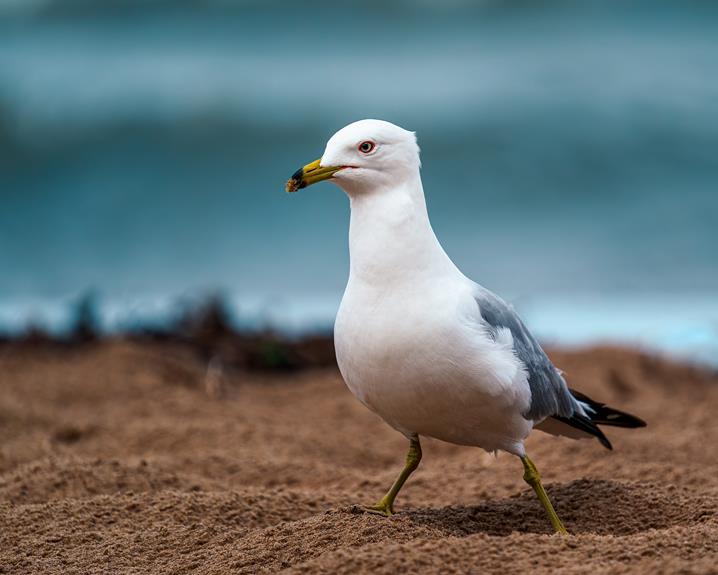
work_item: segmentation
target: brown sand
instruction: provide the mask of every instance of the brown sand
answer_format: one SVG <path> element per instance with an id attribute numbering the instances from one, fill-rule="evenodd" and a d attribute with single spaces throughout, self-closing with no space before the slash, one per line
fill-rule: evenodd
<path id="1" fill-rule="evenodd" d="M 66 350 L 0 348 L 0 573 L 246 573 L 265 572 L 338 573 L 361 572 L 396 573 L 718 573 L 718 376 L 624 350 L 606 349 L 551 354 L 576 388 L 648 420 L 648 429 L 607 431 L 616 451 L 608 452 L 595 441 L 571 441 L 534 432 L 527 446 L 572 537 L 551 536 L 548 521 L 521 476 L 521 463 L 506 454 L 496 458 L 475 449 L 424 440 L 424 462 L 397 500 L 397 515 L 388 519 L 360 513 L 355 504 L 374 502 L 390 483 L 402 464 L 407 442 L 352 398 L 333 369 L 292 375 L 210 374 L 191 352 L 172 345 L 113 342 Z"/>

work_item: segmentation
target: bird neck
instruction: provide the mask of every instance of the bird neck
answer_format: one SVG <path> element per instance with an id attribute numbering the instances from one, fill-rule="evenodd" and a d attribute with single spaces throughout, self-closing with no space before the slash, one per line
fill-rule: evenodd
<path id="1" fill-rule="evenodd" d="M 415 282 L 423 276 L 430 277 L 445 271 L 458 271 L 441 246 L 430 224 L 421 180 L 417 170 L 416 175 L 398 186 L 350 196 L 351 206 L 351 215 L 349 239 L 350 255 L 350 280 L 369 284 L 385 286 L 389 284 L 405 281 Z"/>

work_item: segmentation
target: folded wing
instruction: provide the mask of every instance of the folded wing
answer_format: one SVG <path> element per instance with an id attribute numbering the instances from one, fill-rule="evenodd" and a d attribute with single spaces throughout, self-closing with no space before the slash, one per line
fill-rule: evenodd
<path id="1" fill-rule="evenodd" d="M 528 330 L 512 307 L 490 291 L 477 285 L 475 295 L 481 316 L 489 333 L 495 337 L 499 337 L 499 330 L 508 329 L 513 337 L 513 346 L 517 357 L 524 365 L 527 372 L 531 396 L 531 404 L 523 416 L 534 421 L 537 428 L 552 434 L 578 438 L 583 437 L 594 436 L 608 449 L 612 448 L 609 441 L 597 425 L 609 425 L 621 427 L 641 427 L 646 425 L 644 421 L 634 416 L 614 409 L 593 400 L 579 392 L 569 389 L 560 371 L 554 366 L 537 341 Z"/>

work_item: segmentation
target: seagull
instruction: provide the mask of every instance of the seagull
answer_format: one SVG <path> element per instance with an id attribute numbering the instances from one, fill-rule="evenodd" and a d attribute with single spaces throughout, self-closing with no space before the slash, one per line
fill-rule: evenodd
<path id="1" fill-rule="evenodd" d="M 572 438 L 595 437 L 608 450 L 613 447 L 598 425 L 634 428 L 647 425 L 641 419 L 610 407 L 568 387 L 561 371 L 555 367 L 509 303 L 464 275 L 442 248 L 430 224 L 420 173 L 421 165 L 416 135 L 389 122 L 369 119 L 351 123 L 329 139 L 322 157 L 295 172 L 285 186 L 291 193 L 327 179 L 337 184 L 349 196 L 351 211 L 349 235 L 350 275 L 335 322 L 334 337 L 337 361 L 342 377 L 355 397 L 410 441 L 403 469 L 388 491 L 376 504 L 365 507 L 366 511 L 386 516 L 393 515 L 395 498 L 422 458 L 420 436 L 427 436 L 455 444 L 480 447 L 489 452 L 504 451 L 519 457 L 523 465 L 523 479 L 533 488 L 556 533 L 568 534 L 541 483 L 539 472 L 526 452 L 524 441 L 533 429 Z"/>

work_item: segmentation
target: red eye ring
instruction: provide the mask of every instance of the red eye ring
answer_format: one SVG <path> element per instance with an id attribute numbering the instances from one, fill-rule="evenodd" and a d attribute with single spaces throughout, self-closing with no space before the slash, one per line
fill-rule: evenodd
<path id="1" fill-rule="evenodd" d="M 370 141 L 364 141 L 359 144 L 357 148 L 360 153 L 364 154 L 368 154 L 372 152 L 376 148 L 376 144 L 374 142 Z"/>

